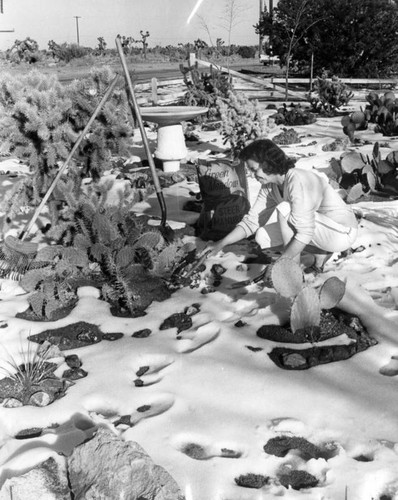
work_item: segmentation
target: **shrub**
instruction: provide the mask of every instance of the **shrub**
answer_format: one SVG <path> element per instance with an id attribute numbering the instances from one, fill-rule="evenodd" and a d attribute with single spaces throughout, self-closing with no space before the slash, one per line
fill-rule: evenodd
<path id="1" fill-rule="evenodd" d="M 318 97 L 308 96 L 309 101 L 315 111 L 323 113 L 329 116 L 334 116 L 337 109 L 343 105 L 347 105 L 350 100 L 353 96 L 353 93 L 349 91 L 344 83 L 340 81 L 336 75 L 329 79 L 326 72 L 324 72 L 321 77 L 317 77 L 316 86 Z"/>
<path id="2" fill-rule="evenodd" d="M 256 139 L 267 136 L 267 122 L 260 110 L 257 101 L 252 102 L 242 93 L 237 93 L 229 90 L 227 99 L 217 98 L 217 104 L 219 108 L 222 121 L 222 132 L 224 144 L 229 144 L 231 148 L 233 157 L 237 157 L 242 149 L 250 142 Z"/>
<path id="3" fill-rule="evenodd" d="M 208 117 L 219 117 L 219 108 L 217 102 L 218 97 L 227 98 L 229 92 L 231 88 L 231 83 L 228 76 L 213 68 L 210 69 L 210 73 L 200 73 L 197 65 L 186 68 L 181 63 L 180 70 L 183 74 L 184 81 L 187 87 L 187 91 L 183 99 L 184 105 L 209 107 Z"/>
<path id="4" fill-rule="evenodd" d="M 276 125 L 287 125 L 291 126 L 300 125 L 305 125 L 313 123 L 317 120 L 314 114 L 303 108 L 299 105 L 292 105 L 288 108 L 284 103 L 283 107 L 279 108 L 275 115 L 269 117 L 275 120 Z"/>
<path id="5" fill-rule="evenodd" d="M 16 40 L 11 48 L 6 53 L 6 58 L 12 62 L 17 63 L 26 62 L 30 64 L 34 63 L 39 61 L 41 57 L 39 50 L 39 46 L 37 42 L 29 37 L 24 40 Z"/>
<path id="6" fill-rule="evenodd" d="M 73 59 L 81 58 L 85 56 L 90 53 L 90 49 L 76 44 L 70 44 L 64 43 L 60 45 L 52 40 L 48 41 L 48 48 L 52 56 L 60 61 L 68 63 Z"/>
<path id="7" fill-rule="evenodd" d="M 237 53 L 243 58 L 247 59 L 254 58 L 256 54 L 256 47 L 250 46 L 239 46 L 237 50 Z"/>

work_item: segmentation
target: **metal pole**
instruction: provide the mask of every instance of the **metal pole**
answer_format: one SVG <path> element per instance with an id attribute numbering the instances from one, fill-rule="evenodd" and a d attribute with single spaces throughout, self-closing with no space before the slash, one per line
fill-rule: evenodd
<path id="1" fill-rule="evenodd" d="M 76 25 L 77 39 L 77 45 L 80 45 L 79 32 L 79 24 L 78 19 L 82 17 L 80 16 L 74 16 L 74 17 L 76 21 Z"/>
<path id="2" fill-rule="evenodd" d="M 314 57 L 314 53 L 312 50 L 311 57 L 310 75 L 310 87 L 309 91 L 310 93 L 312 92 L 313 80 L 313 71 Z"/>

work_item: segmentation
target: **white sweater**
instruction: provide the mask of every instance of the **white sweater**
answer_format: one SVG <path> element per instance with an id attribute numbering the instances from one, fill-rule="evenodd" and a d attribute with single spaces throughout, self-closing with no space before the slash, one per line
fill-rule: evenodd
<path id="1" fill-rule="evenodd" d="M 259 227 L 265 225 L 277 205 L 283 201 L 290 203 L 291 210 L 288 220 L 296 230 L 295 239 L 305 244 L 310 243 L 314 234 L 315 224 L 315 213 L 317 212 L 325 215 L 332 220 L 349 228 L 358 226 L 353 211 L 341 198 L 328 182 L 327 178 L 315 171 L 293 168 L 287 172 L 283 186 L 279 189 L 278 185 L 271 183 L 262 187 L 253 206 L 238 225 L 244 229 L 247 237 L 255 233 Z"/>

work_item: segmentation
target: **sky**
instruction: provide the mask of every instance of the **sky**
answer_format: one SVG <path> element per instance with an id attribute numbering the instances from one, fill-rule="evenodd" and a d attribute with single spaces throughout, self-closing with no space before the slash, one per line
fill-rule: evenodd
<path id="1" fill-rule="evenodd" d="M 22 40 L 29 36 L 38 42 L 40 49 L 46 49 L 49 39 L 59 43 L 76 43 L 78 31 L 80 45 L 95 47 L 99 36 L 104 37 L 110 49 L 117 34 L 131 36 L 136 39 L 140 39 L 140 30 L 149 31 L 150 36 L 147 40 L 149 46 L 163 45 L 164 46 L 190 42 L 200 38 L 211 44 L 210 37 L 214 45 L 218 37 L 228 42 L 228 31 L 225 27 L 229 17 L 225 15 L 226 5 L 232 1 L 236 1 L 235 24 L 231 31 L 231 43 L 242 45 L 254 45 L 258 43 L 258 38 L 254 31 L 253 25 L 258 21 L 259 11 L 259 0 L 203 0 L 196 14 L 188 25 L 187 21 L 198 0 L 21 0 L 4 0 L 4 13 L 0 15 L 0 30 L 14 30 L 14 32 L 0 32 L 0 51 L 11 47 L 16 39 Z"/>

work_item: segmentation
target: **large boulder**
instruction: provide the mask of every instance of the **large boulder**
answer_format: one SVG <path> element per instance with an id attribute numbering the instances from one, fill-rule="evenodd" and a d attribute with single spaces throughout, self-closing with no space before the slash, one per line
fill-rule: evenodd
<path id="1" fill-rule="evenodd" d="M 51 457 L 25 474 L 7 479 L 0 491 L 0 500 L 25 500 L 29 499 L 52 500 L 71 500 L 72 498 L 68 485 L 66 466 L 65 460 L 60 457 L 58 461 Z"/>
<path id="2" fill-rule="evenodd" d="M 178 485 L 165 469 L 155 464 L 145 451 L 135 442 L 125 441 L 108 429 L 100 428 L 92 439 L 76 447 L 68 459 L 69 481 L 75 500 L 119 500 L 123 498 L 131 500 L 183 500 L 184 498 Z"/>

